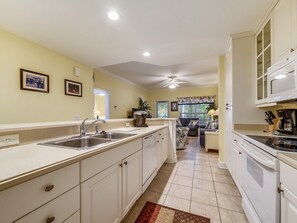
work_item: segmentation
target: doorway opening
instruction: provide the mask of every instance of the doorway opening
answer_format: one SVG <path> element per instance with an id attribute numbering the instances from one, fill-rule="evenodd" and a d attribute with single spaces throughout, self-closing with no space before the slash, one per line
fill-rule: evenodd
<path id="1" fill-rule="evenodd" d="M 99 119 L 97 118 L 104 119 L 109 119 L 109 94 L 108 92 L 101 89 L 95 88 L 94 91 L 94 101 L 95 99 L 94 108 L 94 115 L 95 119 Z"/>

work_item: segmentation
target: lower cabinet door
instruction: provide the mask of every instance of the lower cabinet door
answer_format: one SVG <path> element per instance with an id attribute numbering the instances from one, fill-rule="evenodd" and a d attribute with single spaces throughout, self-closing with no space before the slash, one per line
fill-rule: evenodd
<path id="1" fill-rule="evenodd" d="M 116 223 L 121 221 L 122 214 L 121 209 L 122 194 L 121 189 L 121 174 L 122 168 L 119 166 L 123 164 L 119 162 L 101 172 L 84 182 L 81 186 L 81 223 L 100 223 L 98 222 L 106 223 Z"/>
<path id="2" fill-rule="evenodd" d="M 284 191 L 281 194 L 281 223 L 296 223 L 297 215 L 297 197 L 283 185 L 281 185 L 281 189 Z"/>
<path id="3" fill-rule="evenodd" d="M 123 217 L 128 212 L 135 202 L 141 195 L 142 189 L 142 155 L 141 151 L 139 151 L 129 156 L 129 157 L 123 160 L 123 213 Z"/>

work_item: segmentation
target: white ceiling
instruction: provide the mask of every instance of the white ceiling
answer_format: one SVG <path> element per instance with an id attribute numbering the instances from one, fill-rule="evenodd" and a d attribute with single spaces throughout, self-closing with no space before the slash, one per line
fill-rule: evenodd
<path id="1" fill-rule="evenodd" d="M 0 28 L 10 31 L 37 43 L 78 60 L 94 68 L 102 68 L 117 75 L 150 89 L 162 87 L 164 81 L 172 74 L 177 76 L 179 80 L 189 82 L 181 86 L 213 85 L 218 83 L 217 72 L 218 56 L 224 53 L 230 34 L 238 33 L 253 30 L 270 6 L 275 0 L 124 0 L 28 0 L 24 1 L 14 0 L 0 0 Z M 107 13 L 110 9 L 117 10 L 120 14 L 120 21 L 110 21 L 107 17 Z M 153 54 L 148 58 L 144 58 L 142 54 L 146 49 Z"/>

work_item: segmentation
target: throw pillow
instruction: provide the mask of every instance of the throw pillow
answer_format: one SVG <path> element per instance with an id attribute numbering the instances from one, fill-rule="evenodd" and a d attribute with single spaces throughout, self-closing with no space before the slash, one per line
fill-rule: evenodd
<path id="1" fill-rule="evenodd" d="M 199 120 L 191 120 L 188 125 L 189 126 L 193 126 L 197 125 Z"/>
<path id="2" fill-rule="evenodd" d="M 179 118 L 178 120 L 177 118 L 176 123 L 177 126 L 182 126 L 182 124 Z"/>

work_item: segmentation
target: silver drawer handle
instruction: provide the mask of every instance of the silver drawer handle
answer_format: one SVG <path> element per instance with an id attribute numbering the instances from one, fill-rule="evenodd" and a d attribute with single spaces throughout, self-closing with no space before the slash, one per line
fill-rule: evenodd
<path id="1" fill-rule="evenodd" d="M 49 217 L 48 219 L 47 217 L 46 223 L 50 223 L 54 221 L 55 219 L 55 217 Z"/>
<path id="2" fill-rule="evenodd" d="M 49 185 L 45 187 L 45 192 L 48 192 L 52 190 L 53 188 L 54 190 L 54 185 Z"/>

